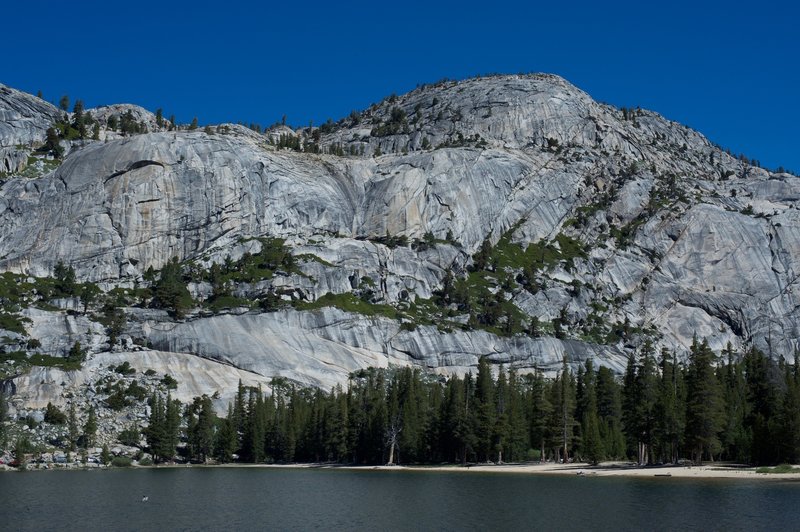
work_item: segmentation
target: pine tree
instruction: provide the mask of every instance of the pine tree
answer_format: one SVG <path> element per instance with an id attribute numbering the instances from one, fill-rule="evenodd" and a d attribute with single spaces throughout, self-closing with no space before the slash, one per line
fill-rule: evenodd
<path id="1" fill-rule="evenodd" d="M 691 451 L 695 462 L 701 463 L 704 455 L 711 457 L 721 449 L 719 435 L 723 427 L 724 412 L 722 401 L 722 392 L 714 371 L 714 355 L 705 339 L 700 345 L 695 339 L 691 348 L 689 366 L 687 376 L 687 400 L 686 431 L 687 445 Z"/>
<path id="2" fill-rule="evenodd" d="M 605 458 L 605 452 L 600 434 L 598 415 L 596 384 L 596 376 L 591 358 L 585 362 L 585 372 L 583 378 L 584 381 L 582 398 L 581 413 L 582 452 L 585 459 L 594 464 Z"/>
<path id="3" fill-rule="evenodd" d="M 505 447 L 505 454 L 509 461 L 521 461 L 525 459 L 525 453 L 529 447 L 528 433 L 526 424 L 524 402 L 521 380 L 513 368 L 508 372 L 508 391 L 505 403 L 506 412 L 508 423 L 507 444 Z"/>
<path id="4" fill-rule="evenodd" d="M 623 428 L 626 440 L 626 455 L 631 456 L 638 454 L 638 430 L 637 407 L 638 396 L 636 374 L 636 360 L 635 355 L 632 351 L 628 356 L 625 373 L 623 378 L 622 397 L 622 418 Z"/>
<path id="5" fill-rule="evenodd" d="M 750 457 L 749 436 L 745 428 L 745 420 L 747 413 L 747 388 L 742 364 L 735 360 L 736 353 L 729 342 L 722 354 L 726 364 L 719 369 L 719 379 L 722 385 L 725 409 L 725 417 L 721 439 L 721 443 L 725 454 L 728 459 L 743 461 L 748 461 Z"/>
<path id="6" fill-rule="evenodd" d="M 153 393 L 150 399 L 149 404 L 151 412 L 148 421 L 148 426 L 144 431 L 148 446 L 155 462 L 161 462 L 164 458 L 161 454 L 164 446 L 163 443 L 166 437 L 165 413 L 162 399 L 158 393 Z"/>
<path id="7" fill-rule="evenodd" d="M 184 411 L 184 420 L 186 428 L 186 451 L 187 455 L 190 460 L 199 460 L 198 455 L 196 437 L 197 418 L 196 413 L 199 398 L 195 398 L 195 401 L 191 404 L 187 404 Z"/>
<path id="8" fill-rule="evenodd" d="M 154 299 L 154 303 L 156 306 L 170 310 L 173 316 L 178 319 L 183 318 L 186 312 L 192 305 L 192 299 L 185 282 L 183 278 L 182 269 L 177 257 L 175 257 L 165 265 L 162 269 L 158 280 L 153 287 Z"/>
<path id="9" fill-rule="evenodd" d="M 86 422 L 83 428 L 83 434 L 86 447 L 94 447 L 96 439 L 97 429 L 97 420 L 94 408 L 90 406 L 88 417 Z"/>
<path id="10" fill-rule="evenodd" d="M 683 376 L 675 355 L 664 349 L 661 354 L 660 367 L 661 374 L 658 385 L 658 391 L 656 405 L 656 426 L 655 430 L 658 453 L 666 462 L 677 463 L 685 429 L 685 390 L 683 380 Z"/>
<path id="11" fill-rule="evenodd" d="M 233 406 L 229 404 L 227 418 L 218 421 L 218 429 L 216 433 L 216 437 L 214 446 L 217 460 L 223 463 L 228 463 L 233 460 L 233 456 L 238 449 L 238 440 L 233 411 Z"/>
<path id="12" fill-rule="evenodd" d="M 475 403 L 474 407 L 477 442 L 477 449 L 480 461 L 489 461 L 493 450 L 492 437 L 496 414 L 496 408 L 494 398 L 494 385 L 487 357 L 480 357 L 475 386 Z"/>
<path id="13" fill-rule="evenodd" d="M 633 352 L 629 357 L 624 377 L 622 401 L 623 412 L 623 424 L 626 437 L 628 454 L 637 456 L 637 462 L 641 465 L 652 462 L 653 457 L 651 448 L 654 441 L 656 426 L 656 410 L 657 388 L 658 379 L 653 358 L 652 345 L 648 340 L 642 348 L 638 364 Z"/>
<path id="14" fill-rule="evenodd" d="M 637 404 L 636 402 L 637 433 L 639 442 L 638 449 L 639 463 L 643 465 L 653 463 L 652 447 L 654 442 L 656 430 L 656 409 L 658 378 L 653 353 L 652 345 L 648 339 L 642 348 L 640 365 L 637 367 L 636 384 Z"/>
<path id="15" fill-rule="evenodd" d="M 387 465 L 393 465 L 399 462 L 399 455 L 395 463 L 396 452 L 398 450 L 399 437 L 403 430 L 403 424 L 404 418 L 399 397 L 400 390 L 399 389 L 400 385 L 396 375 L 389 387 L 387 400 L 388 422 L 386 429 L 386 444 L 388 448 L 388 454 Z"/>
<path id="16" fill-rule="evenodd" d="M 755 348 L 751 348 L 745 355 L 744 361 L 748 409 L 746 417 L 746 423 L 751 434 L 750 448 L 751 461 L 758 465 L 776 463 L 778 456 L 777 443 L 779 436 L 775 432 L 774 422 L 779 406 L 779 399 L 777 393 L 782 376 L 772 360 Z"/>
<path id="17" fill-rule="evenodd" d="M 473 257 L 473 270 L 478 271 L 484 270 L 489 267 L 491 258 L 493 252 L 493 248 L 489 239 L 488 238 L 483 241 L 479 250 Z"/>
<path id="18" fill-rule="evenodd" d="M 792 463 L 800 463 L 800 353 L 796 352 L 792 369 L 787 368 L 785 375 L 786 388 L 779 416 L 779 429 L 781 448 L 780 459 Z"/>
<path id="19" fill-rule="evenodd" d="M 174 457 L 179 440 L 180 420 L 181 405 L 180 402 L 171 398 L 171 394 L 168 393 L 165 403 L 164 426 L 164 434 L 158 454 L 165 460 L 170 460 Z"/>
<path id="20" fill-rule="evenodd" d="M 532 447 L 539 450 L 540 460 L 545 460 L 546 456 L 546 448 L 548 433 L 548 426 L 547 421 L 552 414 L 553 409 L 552 405 L 548 399 L 547 386 L 542 373 L 535 367 L 533 374 L 527 377 L 527 385 L 528 393 L 526 398 L 529 438 Z"/>
<path id="21" fill-rule="evenodd" d="M 339 462 L 345 461 L 349 453 L 347 448 L 348 436 L 347 430 L 348 424 L 348 415 L 347 394 L 345 394 L 339 384 L 331 393 L 333 403 L 329 411 L 329 418 L 328 423 L 329 429 L 327 433 L 326 446 L 327 451 L 326 455 L 327 459 Z"/>
<path id="22" fill-rule="evenodd" d="M 242 440 L 242 453 L 244 458 L 248 461 L 254 463 L 264 462 L 265 454 L 266 422 L 264 413 L 265 407 L 263 394 L 260 388 L 256 390 L 251 389 L 248 398 L 244 430 Z"/>
<path id="23" fill-rule="evenodd" d="M 460 460 L 462 464 L 466 463 L 468 456 L 475 456 L 479 442 L 477 418 L 475 414 L 478 410 L 475 396 L 476 386 L 469 372 L 462 381 L 456 381 L 455 394 L 454 398 L 456 409 L 454 421 L 454 432 L 460 454 Z"/>
<path id="24" fill-rule="evenodd" d="M 61 158 L 65 149 L 60 145 L 60 140 L 58 132 L 55 128 L 51 127 L 47 129 L 45 143 L 43 147 L 47 152 L 52 154 L 55 158 Z"/>
<path id="25" fill-rule="evenodd" d="M 214 433 L 214 429 L 216 418 L 211 400 L 207 395 L 203 395 L 200 401 L 198 417 L 193 435 L 194 448 L 201 462 L 206 462 L 209 457 L 213 456 Z"/>
<path id="26" fill-rule="evenodd" d="M 8 405 L 6 397 L 3 391 L 0 388 L 0 450 L 7 448 L 8 442 L 8 436 L 5 424 L 5 421 L 8 415 Z"/>
<path id="27" fill-rule="evenodd" d="M 63 261 L 58 261 L 54 269 L 55 284 L 55 288 L 58 295 L 64 297 L 75 296 L 77 286 L 75 270 L 72 266 L 66 266 Z"/>
<path id="28" fill-rule="evenodd" d="M 620 386 L 616 383 L 614 374 L 609 368 L 602 366 L 598 368 L 596 381 L 597 409 L 600 428 L 600 434 L 603 441 L 603 447 L 608 458 L 615 459 L 621 459 L 625 457 L 626 453 L 625 437 L 622 431 L 622 410 L 620 392 Z"/>
<path id="29" fill-rule="evenodd" d="M 576 398 L 574 378 L 567 364 L 566 355 L 562 361 L 562 370 L 551 384 L 551 393 L 553 408 L 549 431 L 551 435 L 551 441 L 554 445 L 556 457 L 566 463 L 568 462 L 573 443 L 575 423 L 574 415 Z"/>
<path id="30" fill-rule="evenodd" d="M 492 435 L 493 447 L 491 450 L 496 453 L 498 463 L 502 463 L 504 455 L 503 453 L 509 449 L 510 431 L 509 412 L 510 402 L 510 392 L 508 383 L 505 372 L 501 365 L 498 375 L 494 396 L 495 400 L 494 425 L 492 429 Z"/>
<path id="31" fill-rule="evenodd" d="M 73 109 L 73 118 L 72 127 L 77 131 L 80 138 L 83 139 L 87 136 L 87 126 L 84 113 L 84 105 L 82 100 L 78 99 L 75 103 Z"/>
<path id="32" fill-rule="evenodd" d="M 70 403 L 68 418 L 68 431 L 69 451 L 76 451 L 78 440 L 80 435 L 80 431 L 77 419 L 76 407 L 74 401 Z"/>

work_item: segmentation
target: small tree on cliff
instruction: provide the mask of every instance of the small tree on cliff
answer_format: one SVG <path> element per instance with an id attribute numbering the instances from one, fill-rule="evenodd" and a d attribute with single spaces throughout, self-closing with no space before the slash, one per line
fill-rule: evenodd
<path id="1" fill-rule="evenodd" d="M 179 319 L 183 317 L 186 311 L 192 307 L 192 298 L 183 279 L 181 266 L 176 256 L 171 261 L 167 263 L 161 271 L 159 278 L 153 286 L 154 306 L 169 310 L 174 317 Z"/>

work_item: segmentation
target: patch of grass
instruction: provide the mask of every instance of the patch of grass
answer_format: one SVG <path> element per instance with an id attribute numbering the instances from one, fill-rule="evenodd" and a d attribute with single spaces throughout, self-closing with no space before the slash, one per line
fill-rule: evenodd
<path id="1" fill-rule="evenodd" d="M 58 368 L 67 371 L 77 370 L 81 368 L 81 362 L 78 360 L 70 360 L 66 358 L 40 354 L 37 353 L 30 356 L 28 360 L 33 366 L 51 367 Z"/>
<path id="2" fill-rule="evenodd" d="M 222 295 L 206 301 L 206 306 L 214 312 L 219 312 L 226 309 L 242 307 L 253 307 L 255 302 L 253 301 L 229 295 Z"/>
<path id="3" fill-rule="evenodd" d="M 24 351 L 17 351 L 13 352 L 0 354 L 0 364 L 9 361 L 14 361 L 17 365 L 59 368 L 65 371 L 70 371 L 80 369 L 81 365 L 80 361 L 36 353 L 29 356 Z"/>
<path id="4" fill-rule="evenodd" d="M 789 464 L 784 463 L 774 467 L 760 467 L 756 469 L 756 473 L 763 474 L 784 474 L 795 473 L 800 472 L 800 468 L 796 468 Z"/>
<path id="5" fill-rule="evenodd" d="M 309 310 L 327 307 L 335 307 L 347 312 L 357 313 L 367 316 L 382 316 L 397 320 L 400 316 L 397 309 L 389 305 L 377 304 L 372 304 L 361 299 L 351 293 L 334 294 L 329 292 L 312 302 L 296 302 L 294 307 L 300 310 Z"/>
<path id="6" fill-rule="evenodd" d="M 584 245 L 579 241 L 562 233 L 558 234 L 554 240 L 558 245 L 541 240 L 530 244 L 525 249 L 519 244 L 511 241 L 516 226 L 504 234 L 493 248 L 490 261 L 496 264 L 498 270 L 517 270 L 529 267 L 546 270 L 551 269 L 561 261 L 566 261 L 570 262 L 577 258 L 585 258 L 587 254 Z"/>
<path id="7" fill-rule="evenodd" d="M 23 324 L 24 319 L 9 313 L 0 312 L 0 329 L 2 329 L 23 335 L 27 335 L 27 332 Z"/>
<path id="8" fill-rule="evenodd" d="M 59 167 L 62 161 L 34 156 L 29 156 L 28 159 L 26 168 L 16 174 L 19 176 L 27 178 L 36 178 L 41 177 L 50 173 Z M 40 160 L 42 164 L 40 168 L 37 164 Z"/>

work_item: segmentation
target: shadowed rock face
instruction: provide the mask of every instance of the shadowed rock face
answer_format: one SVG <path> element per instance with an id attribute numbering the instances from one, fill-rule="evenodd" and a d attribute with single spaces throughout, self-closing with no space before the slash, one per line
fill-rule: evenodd
<path id="1" fill-rule="evenodd" d="M 130 309 L 129 336 L 147 338 L 155 352 L 197 355 L 223 372 L 243 370 L 266 377 L 279 374 L 304 383 L 328 387 L 345 381 L 349 372 L 368 366 L 415 364 L 443 373 L 466 373 L 483 354 L 496 363 L 555 371 L 564 355 L 575 366 L 589 357 L 620 372 L 628 354 L 649 337 L 655 345 L 684 352 L 694 336 L 707 337 L 712 347 L 753 345 L 774 355 L 790 355 L 798 345 L 797 278 L 800 242 L 800 178 L 787 174 L 774 174 L 732 158 L 694 131 L 644 110 L 626 112 L 594 102 L 588 95 L 554 75 L 492 77 L 428 86 L 383 102 L 328 129 L 314 141 L 325 151 L 343 150 L 347 157 L 276 150 L 265 136 L 231 125 L 225 134 L 196 131 L 157 132 L 76 147 L 55 171 L 38 179 L 9 178 L 0 187 L 0 269 L 39 276 L 50 275 L 58 260 L 72 264 L 80 280 L 97 281 L 107 288 L 137 282 L 149 267 L 158 269 L 174 257 L 207 265 L 257 250 L 251 237 L 284 237 L 297 257 L 310 254 L 320 259 L 300 263 L 301 273 L 279 275 L 256 286 L 238 287 L 236 295 L 249 298 L 271 289 L 296 290 L 309 300 L 352 291 L 365 278 L 375 281 L 381 303 L 397 306 L 428 298 L 440 287 L 447 269 L 463 275 L 484 239 L 496 244 L 503 235 L 519 245 L 556 243 L 560 234 L 582 242 L 587 253 L 544 270 L 539 291 L 512 288 L 504 295 L 525 313 L 546 322 L 565 313 L 570 324 L 566 339 L 496 336 L 484 331 L 441 330 L 428 325 L 402 331 L 398 321 L 329 309 L 196 317 L 177 323 L 162 313 Z M 28 95 L 0 87 L 0 140 L 3 146 L 39 141 L 58 111 Z M 32 313 L 34 334 L 44 337 L 72 336 L 56 312 Z M 586 333 L 595 318 L 645 332 L 626 339 L 603 340 Z M 452 237 L 458 246 L 441 242 L 431 248 L 389 247 L 372 241 L 389 233 L 414 239 Z M 102 327 L 83 339 L 98 353 L 108 348 Z M 196 296 L 208 295 L 210 288 L 201 283 L 191 287 Z M 311 143 L 306 131 L 280 130 Z M 62 352 L 68 343 L 53 342 L 53 352 Z"/>

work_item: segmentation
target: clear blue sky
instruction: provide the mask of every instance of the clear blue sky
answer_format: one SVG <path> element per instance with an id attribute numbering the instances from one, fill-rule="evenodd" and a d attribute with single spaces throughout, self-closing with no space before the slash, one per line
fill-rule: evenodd
<path id="1" fill-rule="evenodd" d="M 725 2 L 580 2 L 420 2 L 415 0 L 392 2 L 270 2 L 143 1 L 119 3 L 106 0 L 81 2 L 6 2 L 3 8 L 3 40 L 6 51 L 0 64 L 0 82 L 34 93 L 41 89 L 45 98 L 55 102 L 63 94 L 83 99 L 87 107 L 120 102 L 136 103 L 152 110 L 161 107 L 184 123 L 197 116 L 201 124 L 235 120 L 269 125 L 284 115 L 296 126 L 338 118 L 394 92 L 401 93 L 443 77 L 462 78 L 481 73 L 555 72 L 600 100 L 620 106 L 642 106 L 697 129 L 713 141 L 759 160 L 768 167 L 786 166 L 800 173 L 800 9 L 795 1 Z"/>

